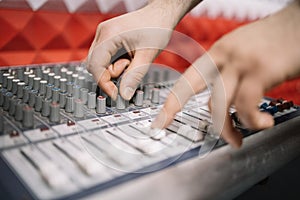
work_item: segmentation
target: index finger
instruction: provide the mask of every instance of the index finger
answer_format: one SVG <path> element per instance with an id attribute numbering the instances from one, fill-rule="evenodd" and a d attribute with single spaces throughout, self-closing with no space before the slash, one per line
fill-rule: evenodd
<path id="1" fill-rule="evenodd" d="M 90 50 L 87 62 L 87 68 L 90 73 L 93 74 L 94 79 L 105 93 L 114 99 L 116 99 L 116 98 L 118 91 L 117 87 L 115 85 L 111 80 L 111 75 L 109 70 L 108 67 L 111 63 L 111 61 L 112 57 L 116 54 L 121 47 L 121 43 L 116 40 L 116 38 L 111 38 L 111 39 L 103 41 L 99 41 L 99 43 L 93 45 L 93 49 Z"/>
<path id="2" fill-rule="evenodd" d="M 204 90 L 211 81 L 218 71 L 218 70 L 215 64 L 212 60 L 207 53 L 206 53 L 193 63 L 194 64 L 185 71 L 185 72 L 175 84 L 170 93 L 162 109 L 153 122 L 151 126 L 153 128 L 157 128 L 162 129 L 167 127 L 173 120 L 176 113 L 180 111 L 189 99 L 192 96 Z"/>

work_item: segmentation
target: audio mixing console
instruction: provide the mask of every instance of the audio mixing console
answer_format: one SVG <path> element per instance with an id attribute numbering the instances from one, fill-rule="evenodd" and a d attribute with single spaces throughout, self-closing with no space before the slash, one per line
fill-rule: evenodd
<path id="1" fill-rule="evenodd" d="M 100 199 L 103 192 L 131 182 L 136 179 L 166 170 L 190 159 L 196 158 L 205 142 L 215 140 L 214 150 L 226 147 L 225 142 L 210 134 L 211 120 L 206 103 L 210 97 L 208 91 L 196 95 L 187 103 L 182 112 L 178 113 L 174 121 L 167 129 L 159 131 L 149 130 L 151 122 L 161 107 L 175 80 L 179 77 L 178 73 L 169 69 L 156 66 L 151 67 L 135 94 L 133 100 L 125 101 L 120 95 L 115 102 L 100 91 L 92 77 L 85 69 L 84 64 L 75 62 L 74 63 L 39 65 L 19 67 L 0 68 L 0 151 L 1 157 L 0 170 L 2 187 L 15 199 L 69 199 L 86 197 L 96 193 Z M 263 99 L 260 107 L 262 111 L 271 113 L 275 117 L 276 126 L 299 116 L 299 109 L 292 101 Z M 230 113 L 235 125 L 243 134 L 245 138 L 260 132 L 244 129 L 233 108 Z M 127 199 L 124 195 L 121 199 Z"/>

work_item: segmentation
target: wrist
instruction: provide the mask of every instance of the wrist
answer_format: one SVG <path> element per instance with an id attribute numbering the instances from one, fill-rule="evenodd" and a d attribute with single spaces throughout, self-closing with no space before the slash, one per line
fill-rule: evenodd
<path id="1" fill-rule="evenodd" d="M 184 16 L 187 13 L 200 2 L 203 0 L 149 0 L 148 4 L 144 9 L 152 12 L 159 17 L 161 21 L 163 26 L 166 26 L 163 28 L 169 28 L 174 29 L 175 27 L 178 23 Z M 157 16 L 152 16 L 155 17 Z"/>

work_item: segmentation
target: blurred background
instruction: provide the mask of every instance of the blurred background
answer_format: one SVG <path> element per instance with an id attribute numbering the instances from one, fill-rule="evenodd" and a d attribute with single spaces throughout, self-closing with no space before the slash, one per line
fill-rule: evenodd
<path id="1" fill-rule="evenodd" d="M 0 0 L 0 66 L 23 65 L 35 63 L 48 63 L 63 62 L 81 60 L 86 57 L 89 47 L 94 37 L 95 31 L 98 24 L 103 21 L 118 15 L 138 9 L 146 4 L 148 0 Z M 243 0 L 242 3 L 238 0 L 206 0 L 192 10 L 178 25 L 176 30 L 185 34 L 191 37 L 207 49 L 219 38 L 223 35 L 239 26 L 264 17 L 284 7 L 290 1 L 286 0 Z M 283 84 L 265 95 L 273 97 L 291 99 L 296 103 L 300 104 L 300 78 Z M 164 51 L 154 62 L 170 66 L 182 72 L 189 66 L 188 62 L 176 55 Z M 184 41 L 178 41 L 181 47 L 189 51 L 188 44 L 184 44 Z"/>

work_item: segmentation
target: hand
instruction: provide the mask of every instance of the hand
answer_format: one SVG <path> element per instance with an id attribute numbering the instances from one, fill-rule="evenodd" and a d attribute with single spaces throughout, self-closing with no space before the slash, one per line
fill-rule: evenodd
<path id="1" fill-rule="evenodd" d="M 120 16 L 104 22 L 98 25 L 95 38 L 90 48 L 87 60 L 87 68 L 89 72 L 93 74 L 94 78 L 103 91 L 115 100 L 118 93 L 118 89 L 111 80 L 111 78 L 117 78 L 124 72 L 120 85 L 120 94 L 124 99 L 129 100 L 133 95 L 138 85 L 147 71 L 150 64 L 157 55 L 168 43 L 175 26 L 184 14 L 198 1 L 194 0 L 189 2 L 165 1 L 158 0 L 152 2 L 147 6 L 137 11 Z M 127 51 L 131 58 L 130 60 L 126 59 L 120 59 L 111 65 L 111 58 L 122 48 Z"/>
<path id="2" fill-rule="evenodd" d="M 284 9 L 273 15 L 264 19 L 242 27 L 226 35 L 214 44 L 207 54 L 198 59 L 182 76 L 175 85 L 166 101 L 162 110 L 152 124 L 152 128 L 165 128 L 171 123 L 176 113 L 181 110 L 184 105 L 193 94 L 198 93 L 207 87 L 205 82 L 213 83 L 213 88 L 210 108 L 215 126 L 225 140 L 233 146 L 238 147 L 242 145 L 242 135 L 233 127 L 229 112 L 229 107 L 233 104 L 236 108 L 241 122 L 247 127 L 251 129 L 263 129 L 273 126 L 274 121 L 271 115 L 259 111 L 258 105 L 265 91 L 288 79 L 293 78 L 300 74 L 300 52 L 299 48 L 300 38 L 300 6 L 296 3 L 292 3 Z"/>

